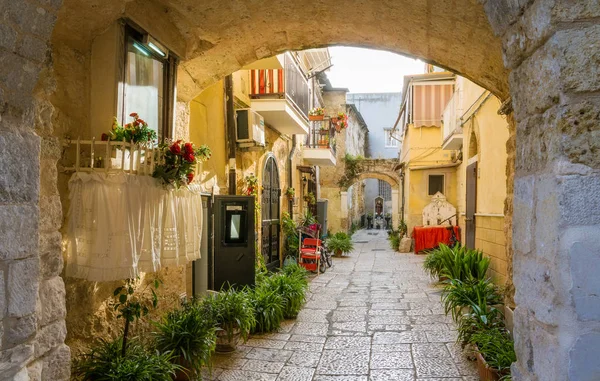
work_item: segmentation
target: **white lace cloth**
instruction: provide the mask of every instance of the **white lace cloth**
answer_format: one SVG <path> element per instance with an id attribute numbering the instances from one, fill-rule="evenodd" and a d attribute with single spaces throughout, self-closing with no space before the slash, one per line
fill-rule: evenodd
<path id="1" fill-rule="evenodd" d="M 202 233 L 202 202 L 199 185 L 194 185 L 178 189 L 166 189 L 155 179 L 149 176 L 136 176 L 123 173 L 108 174 L 76 172 L 69 181 L 70 203 L 68 218 L 66 275 L 93 281 L 111 281 L 135 277 L 141 272 L 155 272 L 163 266 L 181 265 L 192 260 L 199 259 Z"/>

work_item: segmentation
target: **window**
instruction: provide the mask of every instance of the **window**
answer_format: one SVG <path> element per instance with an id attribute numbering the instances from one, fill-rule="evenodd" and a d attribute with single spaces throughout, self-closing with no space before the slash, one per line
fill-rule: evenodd
<path id="1" fill-rule="evenodd" d="M 385 181 L 383 180 L 378 180 L 378 195 L 382 197 L 385 201 L 391 201 L 391 185 Z"/>
<path id="2" fill-rule="evenodd" d="M 173 113 L 175 94 L 175 76 L 177 61 L 160 43 L 141 31 L 127 24 L 125 31 L 125 41 L 124 74 L 120 110 L 120 120 L 123 124 L 131 121 L 129 115 L 134 112 L 139 114 L 148 124 L 148 126 L 156 131 L 160 140 L 171 137 L 173 128 Z"/>
<path id="3" fill-rule="evenodd" d="M 443 194 L 445 193 L 444 188 L 444 179 L 445 181 L 444 175 L 429 175 L 428 182 L 428 195 L 432 196 L 439 192 Z"/>
<path id="4" fill-rule="evenodd" d="M 397 138 L 392 129 L 384 129 L 385 135 L 385 147 L 388 148 L 397 148 L 398 146 L 398 142 Z"/>

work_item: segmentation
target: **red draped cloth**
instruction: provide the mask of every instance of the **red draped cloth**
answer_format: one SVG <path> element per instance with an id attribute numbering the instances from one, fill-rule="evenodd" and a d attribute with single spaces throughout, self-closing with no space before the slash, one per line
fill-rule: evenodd
<path id="1" fill-rule="evenodd" d="M 418 226 L 413 229 L 412 237 L 414 238 L 415 244 L 415 253 L 417 254 L 424 250 L 431 249 L 437 246 L 441 243 L 448 245 L 450 243 L 451 231 L 445 226 Z M 460 226 L 453 226 L 457 242 L 460 241 Z"/>

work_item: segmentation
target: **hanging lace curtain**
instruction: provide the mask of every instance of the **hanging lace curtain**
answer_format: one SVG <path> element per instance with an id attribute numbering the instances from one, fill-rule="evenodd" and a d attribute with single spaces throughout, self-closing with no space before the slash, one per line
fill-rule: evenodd
<path id="1" fill-rule="evenodd" d="M 76 172 L 69 181 L 70 203 L 68 218 L 66 275 L 93 281 L 110 281 L 135 277 L 141 272 L 155 272 L 163 266 L 181 265 L 200 258 L 200 250 L 202 231 L 202 203 L 199 185 L 194 185 L 176 190 L 167 190 L 150 176 L 136 176 L 123 173 L 108 174 Z"/>

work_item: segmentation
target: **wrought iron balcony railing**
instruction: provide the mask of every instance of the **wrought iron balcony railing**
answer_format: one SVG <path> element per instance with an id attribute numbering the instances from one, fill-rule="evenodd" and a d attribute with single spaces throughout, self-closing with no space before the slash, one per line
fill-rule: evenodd
<path id="1" fill-rule="evenodd" d="M 306 139 L 306 148 L 326 149 L 330 149 L 335 158 L 336 151 L 336 130 L 334 125 L 329 117 L 324 117 L 324 120 L 310 121 L 309 134 Z"/>

